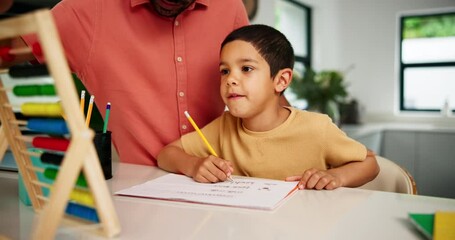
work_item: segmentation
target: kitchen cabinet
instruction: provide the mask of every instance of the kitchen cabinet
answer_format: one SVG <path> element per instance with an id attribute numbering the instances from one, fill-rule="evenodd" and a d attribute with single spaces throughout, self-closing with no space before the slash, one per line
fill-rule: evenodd
<path id="1" fill-rule="evenodd" d="M 433 126 L 414 124 L 373 124 L 371 125 L 365 124 L 358 126 L 347 126 L 342 129 L 351 137 L 362 143 L 380 155 L 393 161 L 401 166 L 409 172 L 410 172 L 416 182 L 418 194 L 423 195 L 442 197 L 455 198 L 455 128 L 437 128 Z"/>

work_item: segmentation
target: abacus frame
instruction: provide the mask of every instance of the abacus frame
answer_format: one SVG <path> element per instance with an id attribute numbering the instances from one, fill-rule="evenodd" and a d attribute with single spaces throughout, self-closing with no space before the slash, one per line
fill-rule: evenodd
<path id="1" fill-rule="evenodd" d="M 0 128 L 0 155 L 3 155 L 8 145 L 13 153 L 34 210 L 39 213 L 39 220 L 34 224 L 33 239 L 52 239 L 55 235 L 60 222 L 65 214 L 65 208 L 72 190 L 82 169 L 95 202 L 95 207 L 100 220 L 100 225 L 105 236 L 112 237 L 120 233 L 120 224 L 113 204 L 112 199 L 102 172 L 98 157 L 93 142 L 94 132 L 85 125 L 85 121 L 79 105 L 78 98 L 69 67 L 65 58 L 59 36 L 50 11 L 46 10 L 37 10 L 37 11 L 20 16 L 0 21 L 0 40 L 34 33 L 38 36 L 50 75 L 53 79 L 71 136 L 71 141 L 60 168 L 59 173 L 54 183 L 49 199 L 43 198 L 41 187 L 31 162 L 30 156 L 23 153 L 27 151 L 26 145 L 21 138 L 22 134 L 18 126 L 10 123 L 16 120 L 5 91 L 0 91 L 0 111 L 2 124 Z M 4 87 L 0 80 L 0 88 Z"/>

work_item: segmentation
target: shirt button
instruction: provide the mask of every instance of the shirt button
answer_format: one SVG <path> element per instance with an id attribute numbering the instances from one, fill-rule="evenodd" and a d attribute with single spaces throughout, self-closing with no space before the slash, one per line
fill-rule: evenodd
<path id="1" fill-rule="evenodd" d="M 185 93 L 183 92 L 179 92 L 179 96 L 181 97 L 185 96 Z"/>
<path id="2" fill-rule="evenodd" d="M 187 125 L 184 124 L 181 126 L 183 130 L 186 130 L 187 129 Z"/>
<path id="3" fill-rule="evenodd" d="M 182 60 L 182 57 L 177 57 L 177 61 L 180 62 L 182 62 L 183 58 Z"/>
<path id="4" fill-rule="evenodd" d="M 174 24 L 176 25 L 174 26 L 179 26 L 179 21 L 177 19 Z"/>

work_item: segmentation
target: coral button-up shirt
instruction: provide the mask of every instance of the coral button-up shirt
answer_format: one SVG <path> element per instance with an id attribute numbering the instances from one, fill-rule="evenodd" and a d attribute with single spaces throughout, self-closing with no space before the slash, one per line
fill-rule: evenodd
<path id="1" fill-rule="evenodd" d="M 219 57 L 220 45 L 225 36 L 233 30 L 249 23 L 241 0 L 198 0 L 186 10 L 174 19 L 162 17 L 155 13 L 148 0 L 63 0 L 51 10 L 53 14 L 70 68 L 76 73 L 91 94 L 95 95 L 95 102 L 101 110 L 110 101 L 112 105 L 109 123 L 113 141 L 122 162 L 150 165 L 156 165 L 156 156 L 163 146 L 193 130 L 183 112 L 188 110 L 198 125 L 203 126 L 220 115 L 224 109 L 224 105 L 219 95 Z M 37 41 L 30 36 L 23 39 L 30 45 Z"/>

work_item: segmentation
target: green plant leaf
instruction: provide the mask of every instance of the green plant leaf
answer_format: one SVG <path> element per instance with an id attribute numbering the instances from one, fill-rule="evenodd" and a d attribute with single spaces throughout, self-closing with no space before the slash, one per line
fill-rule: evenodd
<path id="1" fill-rule="evenodd" d="M 310 67 L 304 74 L 302 78 L 296 75 L 291 83 L 291 88 L 294 93 L 300 98 L 307 100 L 309 108 L 314 108 L 325 109 L 325 107 L 320 106 L 327 106 L 330 100 L 335 103 L 339 103 L 343 102 L 348 95 L 345 84 L 343 80 L 344 76 L 338 71 L 328 70 L 317 73 L 312 69 Z"/>

